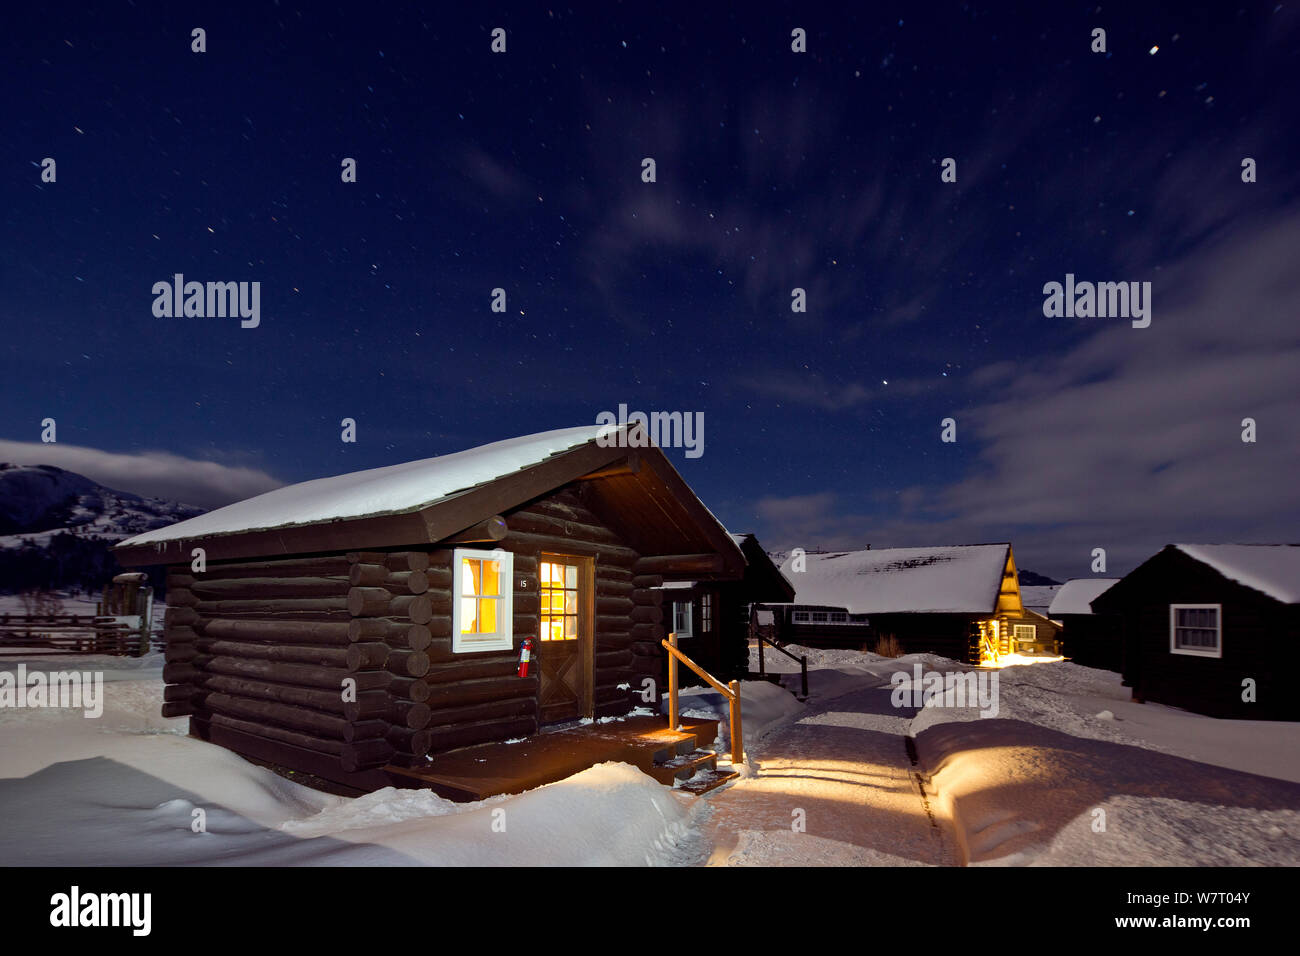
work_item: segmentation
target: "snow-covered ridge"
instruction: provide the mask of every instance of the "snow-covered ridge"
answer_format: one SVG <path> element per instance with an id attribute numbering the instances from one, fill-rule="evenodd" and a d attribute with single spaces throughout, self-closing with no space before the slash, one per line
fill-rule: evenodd
<path id="1" fill-rule="evenodd" d="M 1051 602 L 1048 613 L 1049 618 L 1061 615 L 1087 615 L 1092 613 L 1090 602 L 1118 582 L 1119 578 L 1079 578 L 1070 580 L 1062 585 Z"/>

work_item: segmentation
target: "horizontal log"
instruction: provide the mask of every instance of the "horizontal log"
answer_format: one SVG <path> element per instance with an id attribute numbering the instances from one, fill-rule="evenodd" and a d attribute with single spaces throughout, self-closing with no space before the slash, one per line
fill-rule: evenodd
<path id="1" fill-rule="evenodd" d="M 207 674 L 201 681 L 201 691 L 217 692 L 241 697 L 274 701 L 317 710 L 336 716 L 344 715 L 344 707 L 341 692 L 315 688 L 307 688 L 264 681 L 258 679 L 217 674 Z M 370 692 L 382 694 L 382 690 Z"/>
<path id="2" fill-rule="evenodd" d="M 631 645 L 632 641 L 631 635 L 627 633 L 598 632 L 596 636 L 595 645 L 597 652 L 626 649 Z"/>
<path id="3" fill-rule="evenodd" d="M 447 683 L 432 684 L 430 697 L 427 703 L 432 709 L 468 705 L 481 702 L 524 697 L 535 697 L 538 689 L 538 677 L 531 676 L 524 678 L 514 676 L 502 678 L 487 678 Z"/>
<path id="4" fill-rule="evenodd" d="M 393 698 L 406 699 L 418 702 L 427 701 L 430 693 L 430 684 L 424 679 L 401 677 L 394 677 L 388 686 L 387 691 Z"/>
<path id="5" fill-rule="evenodd" d="M 315 752 L 336 756 L 340 754 L 344 745 L 342 741 L 321 738 L 313 735 L 234 717 L 224 714 L 213 713 L 205 719 L 213 726 L 222 727 L 276 741 Z"/>
<path id="6" fill-rule="evenodd" d="M 274 660 L 338 668 L 346 667 L 346 648 L 321 645 L 262 644 L 221 639 L 206 635 L 193 645 L 206 655 L 217 656 L 243 657 L 264 660 Z"/>
<path id="7" fill-rule="evenodd" d="M 193 643 L 168 643 L 164 649 L 164 660 L 168 663 L 183 663 L 194 660 L 200 653 Z"/>
<path id="8" fill-rule="evenodd" d="M 213 619 L 201 623 L 203 637 L 228 639 L 249 642 L 263 642 L 281 644 L 345 646 L 349 640 L 348 624 L 344 622 L 295 621 L 287 620 L 247 620 Z"/>
<path id="9" fill-rule="evenodd" d="M 162 704 L 160 710 L 161 716 L 165 718 L 173 718 L 193 715 L 194 711 L 192 704 L 187 700 L 182 701 L 167 701 Z"/>
<path id="10" fill-rule="evenodd" d="M 347 594 L 347 610 L 355 617 L 367 616 L 372 618 L 389 614 L 389 606 L 393 598 L 393 594 L 383 587 L 367 587 L 355 586 L 350 588 Z"/>
<path id="11" fill-rule="evenodd" d="M 390 712 L 393 716 L 390 721 L 397 726 L 402 726 L 412 730 L 420 730 L 428 726 L 431 718 L 431 709 L 427 702 L 418 702 L 398 699 L 393 701 Z"/>
<path id="12" fill-rule="evenodd" d="M 291 599 L 215 600 L 201 600 L 195 609 L 202 616 L 219 616 L 237 614 L 252 614 L 269 617 L 284 615 L 290 617 L 331 617 L 347 612 L 347 598 L 341 594 L 336 597 L 326 597 Z"/>
<path id="13" fill-rule="evenodd" d="M 582 541 L 597 546 L 611 545 L 622 546 L 622 542 L 616 534 L 603 526 L 526 511 L 513 512 L 509 519 L 511 533 L 526 533 L 553 538 L 556 550 L 562 551 L 566 542 Z"/>
<path id="14" fill-rule="evenodd" d="M 297 599 L 319 597 L 337 597 L 345 595 L 348 587 L 348 581 L 341 576 L 332 578 L 303 576 L 295 578 L 281 578 L 259 577 L 220 579 L 201 578 L 190 589 L 193 594 L 204 600 L 255 599 Z M 172 593 L 169 589 L 167 596 L 168 603 L 172 604 Z"/>
<path id="15" fill-rule="evenodd" d="M 388 721 L 380 719 L 349 722 L 345 728 L 343 738 L 345 742 L 352 742 L 383 737 L 390 731 L 391 725 Z"/>
<path id="16" fill-rule="evenodd" d="M 501 515 L 494 515 L 482 520 L 474 525 L 448 537 L 442 540 L 448 543 L 488 543 L 497 542 L 506 537 L 509 529 L 506 521 Z"/>
<path id="17" fill-rule="evenodd" d="M 385 739 L 367 740 L 344 744 L 340 756 L 340 764 L 345 772 L 352 773 L 384 766 L 395 753 L 394 749 Z"/>
<path id="18" fill-rule="evenodd" d="M 628 647 L 634 656 L 654 659 L 661 658 L 665 652 L 660 644 L 653 644 L 646 642 L 635 641 Z"/>
<path id="19" fill-rule="evenodd" d="M 630 596 L 634 604 L 641 606 L 653 606 L 658 607 L 664 604 L 668 596 L 666 592 L 662 589 L 633 589 Z"/>
<path id="20" fill-rule="evenodd" d="M 639 575 L 648 574 L 690 574 L 719 573 L 725 570 L 725 561 L 723 555 L 715 553 L 658 555 L 641 557 L 633 566 L 635 573 Z"/>
<path id="21" fill-rule="evenodd" d="M 535 718 L 525 717 L 523 718 L 512 718 L 465 725 L 455 725 L 429 730 L 431 740 L 429 752 L 433 753 L 486 742 L 511 739 L 517 737 L 529 736 L 536 732 L 538 724 Z"/>
<path id="22" fill-rule="evenodd" d="M 199 633 L 191 626 L 177 626 L 165 628 L 164 633 L 165 642 L 170 645 L 173 644 L 178 645 L 180 644 L 191 643 L 197 639 Z"/>
<path id="23" fill-rule="evenodd" d="M 657 645 L 667 636 L 666 628 L 661 624 L 634 624 L 629 632 L 633 642 L 648 642 Z"/>
<path id="24" fill-rule="evenodd" d="M 537 717 L 537 700 L 531 696 L 506 700 L 493 701 L 465 706 L 451 707 L 432 710 L 429 728 L 485 721 L 493 719 L 526 716 Z"/>
<path id="25" fill-rule="evenodd" d="M 387 655 L 385 666 L 390 673 L 401 677 L 419 678 L 429 673 L 431 662 L 428 654 L 422 651 L 393 650 Z"/>
<path id="26" fill-rule="evenodd" d="M 634 623 L 641 623 L 658 624 L 662 622 L 664 617 L 662 609 L 658 607 L 650 606 L 637 606 L 628 614 L 628 618 Z"/>
<path id="27" fill-rule="evenodd" d="M 391 571 L 385 564 L 356 564 L 351 567 L 348 584 L 353 587 L 381 587 L 393 593 L 417 594 L 424 593 L 429 587 L 428 575 L 423 571 Z"/>
<path id="28" fill-rule="evenodd" d="M 341 740 L 347 721 L 342 717 L 327 715 L 315 710 L 272 701 L 253 699 L 218 692 L 203 695 L 199 705 L 201 709 L 259 723 L 268 723 L 294 730 L 303 731 L 318 737 Z"/>
<path id="29" fill-rule="evenodd" d="M 634 590 L 631 582 L 614 581 L 602 578 L 596 578 L 596 592 L 598 598 L 604 597 L 631 598 Z"/>
<path id="30" fill-rule="evenodd" d="M 417 571 L 426 571 L 430 565 L 429 554 L 425 551 L 407 551 L 405 552 L 389 552 L 386 563 L 391 570 L 398 571 L 402 570 Z"/>
<path id="31" fill-rule="evenodd" d="M 342 713 L 344 718 L 349 722 L 356 723 L 372 719 L 383 719 L 391 722 L 392 710 L 392 700 L 385 691 L 366 691 L 356 694 L 354 700 L 344 701 Z"/>
<path id="32" fill-rule="evenodd" d="M 349 627 L 349 639 L 353 642 L 384 642 L 396 647 L 404 647 L 415 650 L 424 650 L 431 638 L 431 633 L 427 624 L 411 624 L 409 620 L 401 618 L 357 618 L 352 621 Z"/>
<path id="33" fill-rule="evenodd" d="M 551 551 L 591 556 L 598 555 L 600 560 L 616 567 L 621 566 L 631 568 L 638 557 L 637 551 L 622 545 L 610 543 L 591 543 L 554 536 L 519 532 L 512 529 L 503 544 L 511 550 L 537 553 Z"/>
<path id="34" fill-rule="evenodd" d="M 600 651 L 594 655 L 594 668 L 597 672 L 605 670 L 627 669 L 631 667 L 633 655 L 629 649 L 614 649 L 616 650 Z"/>
<path id="35" fill-rule="evenodd" d="M 345 556 L 349 566 L 359 563 L 384 564 L 388 559 L 390 552 L 378 551 L 349 551 Z"/>
<path id="36" fill-rule="evenodd" d="M 174 685 L 166 685 L 163 689 L 163 699 L 168 702 L 179 701 L 188 701 L 192 697 L 196 690 L 196 686 L 191 684 L 176 684 Z"/>
<path id="37" fill-rule="evenodd" d="M 344 680 L 350 680 L 359 691 L 385 688 L 392 676 L 383 671 L 350 673 L 336 668 L 275 661 L 256 660 L 226 656 L 215 656 L 204 665 L 207 672 L 253 677 L 273 682 L 328 689 L 341 692 Z"/>
<path id="38" fill-rule="evenodd" d="M 168 607 L 164 614 L 165 627 L 169 630 L 174 627 L 191 625 L 200 620 L 200 615 L 194 607 Z"/>
<path id="39" fill-rule="evenodd" d="M 432 740 L 432 735 L 428 729 L 414 730 L 403 727 L 391 727 L 386 735 L 386 739 L 400 755 L 402 753 L 422 756 L 428 753 Z"/>
<path id="40" fill-rule="evenodd" d="M 197 607 L 199 603 L 199 598 L 190 590 L 178 587 L 168 589 L 166 595 L 166 602 L 169 607 Z"/>
<path id="41" fill-rule="evenodd" d="M 347 671 L 375 670 L 383 668 L 387 662 L 390 654 L 389 644 L 379 642 L 352 643 L 345 651 Z"/>
<path id="42" fill-rule="evenodd" d="M 169 591 L 174 588 L 189 588 L 195 583 L 196 579 L 192 574 L 179 572 L 169 571 L 166 576 L 166 589 Z"/>
<path id="43" fill-rule="evenodd" d="M 167 684 L 188 684 L 195 683 L 203 673 L 189 663 L 166 663 L 163 668 L 163 681 Z"/>
<path id="44" fill-rule="evenodd" d="M 661 587 L 663 583 L 662 575 L 656 574 L 634 574 L 631 579 L 634 588 L 641 589 L 652 589 Z"/>
<path id="45" fill-rule="evenodd" d="M 508 656 L 494 655 L 476 655 L 466 660 L 463 655 L 455 655 L 447 662 L 437 662 L 423 679 L 430 684 L 444 684 L 457 681 L 489 677 L 505 677 L 517 674 L 518 670 L 517 656 L 512 653 Z"/>
<path id="46" fill-rule="evenodd" d="M 243 576 L 283 577 L 298 574 L 316 576 L 347 575 L 349 563 L 344 555 L 332 555 L 312 558 L 288 558 L 273 560 L 236 561 L 209 562 L 206 571 L 194 576 L 201 579 L 205 577 L 220 578 Z"/>

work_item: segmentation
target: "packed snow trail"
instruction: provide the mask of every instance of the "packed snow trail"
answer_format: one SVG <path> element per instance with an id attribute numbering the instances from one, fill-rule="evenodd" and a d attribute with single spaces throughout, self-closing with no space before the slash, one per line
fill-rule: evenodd
<path id="1" fill-rule="evenodd" d="M 906 747 L 909 724 L 917 709 L 893 707 L 888 685 L 861 689 L 812 705 L 802 718 L 749 748 L 748 759 L 759 766 L 757 773 L 707 797 L 711 812 L 702 825 L 715 847 L 709 865 L 958 865 L 955 846 L 944 822 L 931 817 L 927 796 L 922 793 Z"/>

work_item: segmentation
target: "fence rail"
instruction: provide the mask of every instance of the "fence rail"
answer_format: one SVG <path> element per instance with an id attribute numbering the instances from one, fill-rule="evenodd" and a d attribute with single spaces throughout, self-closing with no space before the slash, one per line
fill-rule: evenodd
<path id="1" fill-rule="evenodd" d="M 153 632 L 146 636 L 119 624 L 95 624 L 95 615 L 48 615 L 30 616 L 0 613 L 0 658 L 29 655 L 34 651 L 43 654 L 102 654 L 116 656 L 142 656 L 152 649 L 162 649 L 163 642 L 161 633 Z"/>

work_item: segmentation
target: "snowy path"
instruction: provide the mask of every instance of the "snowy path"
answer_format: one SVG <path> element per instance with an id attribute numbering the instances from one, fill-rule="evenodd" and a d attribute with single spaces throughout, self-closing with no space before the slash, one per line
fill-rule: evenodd
<path id="1" fill-rule="evenodd" d="M 891 706 L 888 686 L 860 689 L 812 706 L 800 720 L 764 738 L 748 755 L 759 765 L 758 773 L 709 796 L 710 813 L 701 825 L 715 848 L 708 865 L 956 865 L 953 839 L 941 821 L 933 821 L 915 778 L 904 742 L 915 710 Z M 802 820 L 802 832 L 794 827 Z"/>

